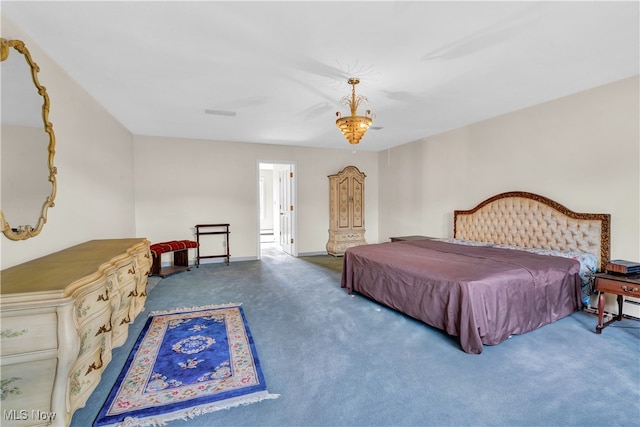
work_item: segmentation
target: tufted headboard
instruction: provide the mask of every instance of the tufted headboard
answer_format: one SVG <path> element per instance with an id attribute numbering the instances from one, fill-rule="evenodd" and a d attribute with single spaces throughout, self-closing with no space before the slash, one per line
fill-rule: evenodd
<path id="1" fill-rule="evenodd" d="M 602 270 L 609 258 L 610 244 L 610 214 L 576 213 L 560 204 L 545 197 L 525 192 L 507 192 L 489 198 L 470 210 L 454 210 L 454 238 L 532 248 L 538 248 L 565 251 L 579 251 L 593 254 L 599 260 L 598 271 Z"/>

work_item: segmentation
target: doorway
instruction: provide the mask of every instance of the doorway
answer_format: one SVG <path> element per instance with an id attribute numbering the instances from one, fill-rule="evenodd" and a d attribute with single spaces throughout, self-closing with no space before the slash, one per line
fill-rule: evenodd
<path id="1" fill-rule="evenodd" d="M 265 251 L 276 252 L 293 256 L 297 256 L 296 236 L 297 232 L 296 185 L 296 166 L 294 162 L 276 161 L 258 161 L 258 168 L 258 228 L 258 259 L 261 259 Z"/>

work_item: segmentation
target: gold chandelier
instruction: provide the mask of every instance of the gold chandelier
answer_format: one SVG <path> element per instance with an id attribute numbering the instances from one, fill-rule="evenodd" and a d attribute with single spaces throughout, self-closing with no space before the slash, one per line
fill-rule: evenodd
<path id="1" fill-rule="evenodd" d="M 351 97 L 347 96 L 343 97 L 340 102 L 350 106 L 351 116 L 341 117 L 341 112 L 336 112 L 336 116 L 339 117 L 336 121 L 336 125 L 340 130 L 349 142 L 350 144 L 354 145 L 358 144 L 360 140 L 367 131 L 372 123 L 371 111 L 366 109 L 365 116 L 357 116 L 357 108 L 361 102 L 368 102 L 367 98 L 361 95 L 356 98 L 355 89 L 355 85 L 360 82 L 358 78 L 349 78 L 348 82 L 352 87 Z"/>

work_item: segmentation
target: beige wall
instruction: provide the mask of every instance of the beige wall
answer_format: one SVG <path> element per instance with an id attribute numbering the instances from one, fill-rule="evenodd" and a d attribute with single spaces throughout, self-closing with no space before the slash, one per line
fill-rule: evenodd
<path id="1" fill-rule="evenodd" d="M 193 228 L 196 224 L 211 223 L 231 223 L 230 249 L 232 258 L 255 259 L 258 255 L 258 162 L 271 163 L 290 162 L 296 164 L 297 198 L 297 253 L 302 254 L 326 252 L 325 246 L 328 239 L 329 213 L 329 186 L 327 176 L 336 173 L 346 166 L 354 165 L 366 174 L 365 198 L 367 241 L 378 242 L 378 180 L 378 154 L 374 152 L 355 152 L 347 147 L 343 150 L 303 148 L 298 147 L 231 142 L 219 142 L 187 139 L 135 136 L 136 232 L 154 242 L 175 239 L 194 239 Z"/>
<path id="2" fill-rule="evenodd" d="M 452 236 L 453 209 L 469 209 L 490 196 L 506 191 L 528 191 L 546 196 L 575 211 L 610 213 L 612 218 L 611 232 L 612 258 L 640 259 L 640 142 L 639 80 L 638 76 L 621 81 L 401 146 L 379 153 L 380 189 L 380 235 L 419 234 L 438 236 Z"/>
<path id="3" fill-rule="evenodd" d="M 637 76 L 614 83 L 391 149 L 380 153 L 379 164 L 380 178 L 380 236 L 419 234 L 441 237 L 451 237 L 453 232 L 453 210 L 471 208 L 491 196 L 505 191 L 528 191 L 548 197 L 575 211 L 611 214 L 611 257 L 640 261 L 640 135 L 639 80 Z M 640 317 L 640 311 L 634 306 L 625 304 L 625 312 Z"/>
<path id="4" fill-rule="evenodd" d="M 15 242 L 2 237 L 0 247 L 0 260 L 2 269 L 93 239 L 104 238 L 131 237 L 136 235 L 134 222 L 133 149 L 132 135 L 93 99 L 63 70 L 53 61 L 25 34 L 7 18 L 2 16 L 1 34 L 3 38 L 24 40 L 34 60 L 40 66 L 39 81 L 46 88 L 51 100 L 50 118 L 56 137 L 56 153 L 54 163 L 57 168 L 58 191 L 54 207 L 48 210 L 48 220 L 41 234 L 28 240 Z"/>

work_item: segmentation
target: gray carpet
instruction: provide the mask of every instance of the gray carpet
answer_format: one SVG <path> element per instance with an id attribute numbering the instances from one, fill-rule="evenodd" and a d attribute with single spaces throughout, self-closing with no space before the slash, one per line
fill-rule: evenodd
<path id="1" fill-rule="evenodd" d="M 192 420 L 170 422 L 173 426 L 640 426 L 640 323 L 632 320 L 617 322 L 598 335 L 593 332 L 597 321 L 593 315 L 581 312 L 527 334 L 516 336 L 496 346 L 486 346 L 482 355 L 470 355 L 461 351 L 456 339 L 357 295 L 349 296 L 340 286 L 339 258 L 296 259 L 271 249 L 263 252 L 262 260 L 205 265 L 161 280 L 153 279 L 145 310 L 131 326 L 128 342 L 113 352 L 113 359 L 85 407 L 76 412 L 71 425 L 77 427 L 90 426 L 116 379 L 150 311 L 231 302 L 242 303 L 270 392 L 280 394 L 280 398 L 203 415 Z"/>

